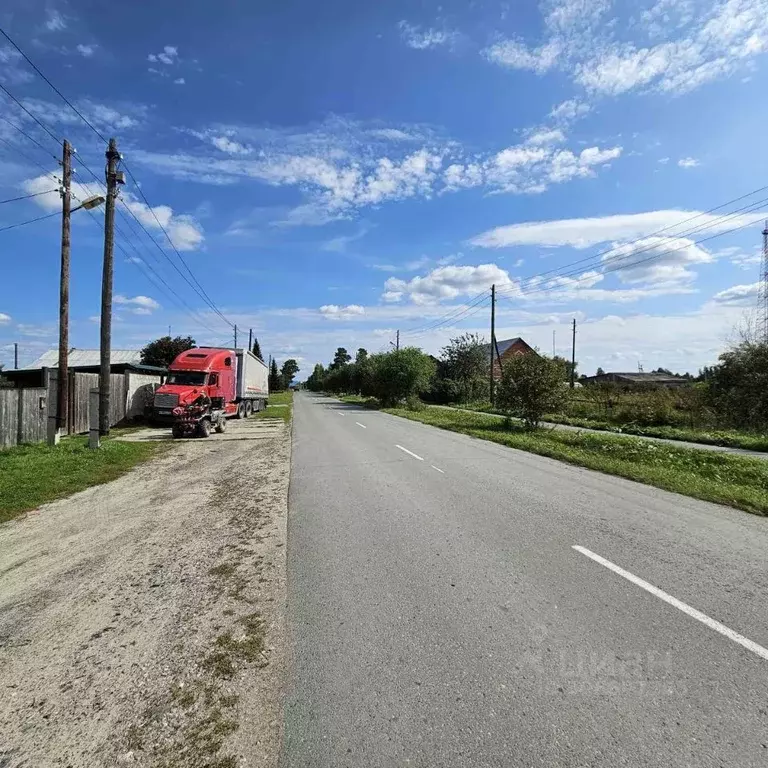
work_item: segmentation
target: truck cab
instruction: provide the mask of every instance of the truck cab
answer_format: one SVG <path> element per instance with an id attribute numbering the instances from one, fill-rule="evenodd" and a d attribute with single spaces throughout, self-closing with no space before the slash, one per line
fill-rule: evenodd
<path id="1" fill-rule="evenodd" d="M 225 417 L 236 414 L 235 394 L 237 375 L 237 358 L 234 352 L 226 349 L 194 348 L 181 353 L 171 364 L 166 382 L 156 392 L 154 402 L 154 417 L 160 421 L 173 421 L 175 417 L 174 410 L 209 401 L 212 408 L 224 411 Z"/>

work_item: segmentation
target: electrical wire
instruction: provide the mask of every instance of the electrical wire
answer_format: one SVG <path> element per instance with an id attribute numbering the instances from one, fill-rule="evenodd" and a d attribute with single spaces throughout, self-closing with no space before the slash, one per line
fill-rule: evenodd
<path id="1" fill-rule="evenodd" d="M 58 162 L 58 158 L 54 155 L 36 139 L 3 115 L 0 115 L 0 118 L 13 128 L 39 147 L 39 148 Z"/>
<path id="2" fill-rule="evenodd" d="M 10 142 L 2 137 L 0 137 L 0 141 L 10 149 L 18 154 L 26 160 L 41 169 L 45 176 L 49 176 L 57 182 L 61 184 L 61 179 L 47 169 L 41 164 L 16 147 Z"/>
<path id="3" fill-rule="evenodd" d="M 40 70 L 26 54 L 8 34 L 5 30 L 0 27 L 0 32 L 35 71 L 80 118 L 106 145 L 107 141 L 100 133 L 60 91 Z"/>
<path id="4" fill-rule="evenodd" d="M 53 189 L 45 191 L 34 193 L 14 198 L 4 200 L 0 200 L 0 204 L 30 199 L 41 195 L 48 194 L 52 192 L 58 192 L 58 189 Z"/>
<path id="5" fill-rule="evenodd" d="M 31 118 L 58 144 L 61 144 L 60 139 L 16 97 L 0 82 L 0 89 L 8 96 Z"/>
<path id="6" fill-rule="evenodd" d="M 458 308 L 452 306 L 447 313 L 437 318 L 437 324 L 445 318 L 450 319 L 450 316 L 464 312 L 471 308 L 488 296 L 488 289 L 487 289 L 470 298 L 462 305 Z M 418 325 L 401 331 L 401 336 L 414 334 L 427 328 L 427 326 L 432 326 L 435 321 L 434 318 L 421 325 Z"/>
<path id="7" fill-rule="evenodd" d="M 61 212 L 58 211 L 44 215 L 28 220 L 10 225 L 0 228 L 0 232 L 6 231 L 29 224 L 54 217 L 55 216 L 59 216 Z"/>

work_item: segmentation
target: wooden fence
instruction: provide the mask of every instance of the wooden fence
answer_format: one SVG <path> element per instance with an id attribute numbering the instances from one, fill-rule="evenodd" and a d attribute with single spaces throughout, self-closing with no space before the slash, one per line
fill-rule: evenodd
<path id="1" fill-rule="evenodd" d="M 48 418 L 55 419 L 57 412 L 57 370 L 51 369 L 44 372 L 45 387 L 9 389 L 0 388 L 0 450 L 20 444 L 44 441 L 47 437 Z M 155 388 L 160 382 L 160 377 L 127 372 L 110 374 L 110 427 L 127 418 L 135 418 L 143 415 L 144 406 L 151 403 Z M 89 428 L 89 393 L 92 388 L 98 388 L 98 374 L 71 371 L 68 390 L 69 399 L 67 433 L 74 434 L 87 432 Z"/>
<path id="2" fill-rule="evenodd" d="M 45 387 L 21 389 L 0 389 L 0 448 L 8 448 L 21 443 L 42 441 L 46 439 L 48 411 L 48 392 Z"/>

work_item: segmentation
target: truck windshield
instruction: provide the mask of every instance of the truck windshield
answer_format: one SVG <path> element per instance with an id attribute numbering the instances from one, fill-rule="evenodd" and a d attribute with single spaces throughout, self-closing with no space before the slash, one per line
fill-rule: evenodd
<path id="1" fill-rule="evenodd" d="M 166 382 L 168 384 L 195 386 L 201 386 L 205 384 L 206 376 L 205 372 L 189 371 L 185 371 L 181 372 L 170 372 Z"/>

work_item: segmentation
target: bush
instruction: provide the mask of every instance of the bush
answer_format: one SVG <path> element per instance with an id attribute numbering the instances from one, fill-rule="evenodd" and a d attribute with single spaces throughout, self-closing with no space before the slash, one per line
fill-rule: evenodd
<path id="1" fill-rule="evenodd" d="M 544 414 L 557 411 L 565 400 L 567 388 L 562 376 L 562 367 L 558 362 L 535 354 L 526 354 L 513 357 L 505 363 L 498 391 L 497 406 L 509 416 L 518 416 L 524 419 L 526 426 L 530 429 L 536 429 Z"/>
<path id="2" fill-rule="evenodd" d="M 423 391 L 427 390 L 436 370 L 434 360 L 416 347 L 408 347 L 395 351 L 373 355 L 369 359 L 370 363 L 369 392 L 363 393 L 372 395 L 380 401 L 383 407 L 391 407 L 411 397 L 416 397 Z"/>

